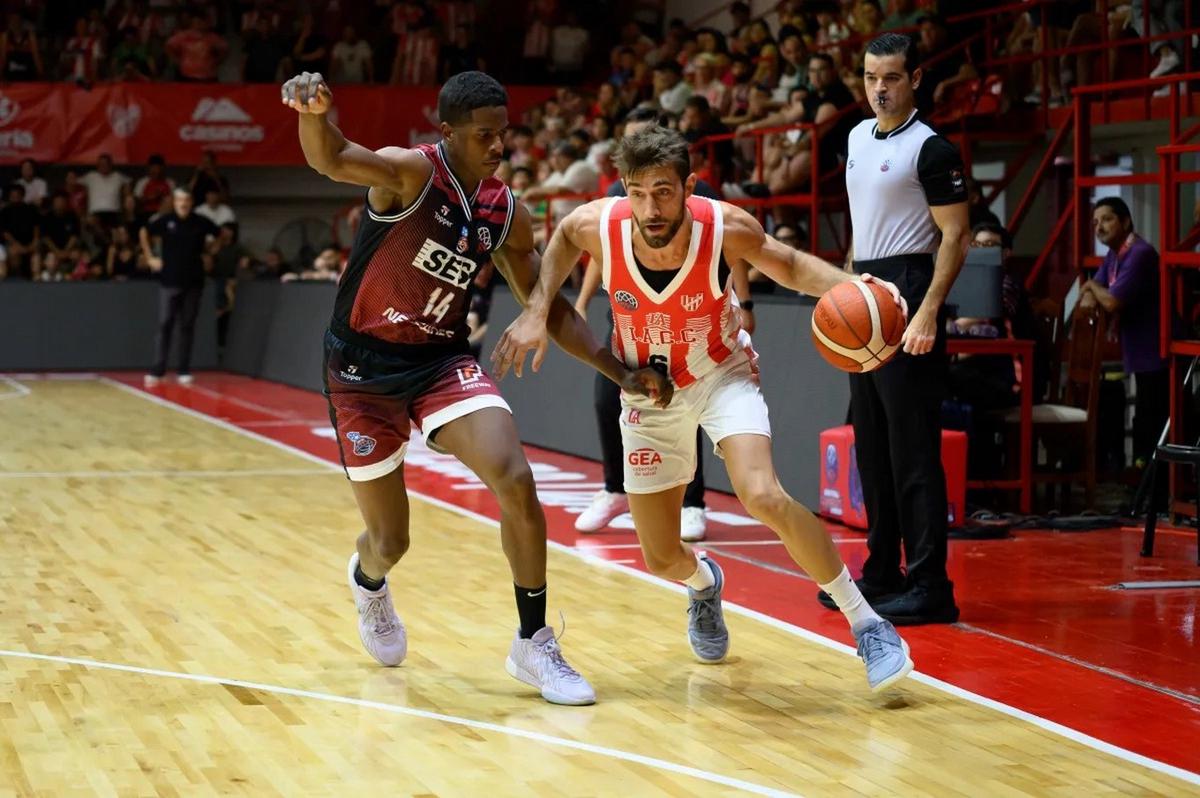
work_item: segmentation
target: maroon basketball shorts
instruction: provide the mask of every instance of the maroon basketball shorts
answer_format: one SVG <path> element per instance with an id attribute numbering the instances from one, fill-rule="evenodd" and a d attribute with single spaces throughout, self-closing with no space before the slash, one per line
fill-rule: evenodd
<path id="1" fill-rule="evenodd" d="M 416 348 L 408 355 L 388 354 L 350 344 L 327 331 L 325 339 L 325 391 L 343 465 L 351 481 L 367 481 L 387 475 L 402 465 L 414 423 L 432 448 L 436 448 L 436 432 L 450 422 L 491 406 L 511 412 L 495 384 L 471 355 L 456 347 Z"/>

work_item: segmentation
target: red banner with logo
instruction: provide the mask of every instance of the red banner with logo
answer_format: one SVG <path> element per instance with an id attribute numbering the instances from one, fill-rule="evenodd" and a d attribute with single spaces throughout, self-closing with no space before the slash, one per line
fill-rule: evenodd
<path id="1" fill-rule="evenodd" d="M 43 162 L 86 163 L 107 152 L 119 163 L 144 163 L 151 154 L 160 154 L 170 163 L 195 163 L 206 149 L 216 152 L 221 163 L 236 165 L 299 165 L 305 163 L 297 136 L 297 113 L 282 104 L 278 85 L 127 83 L 99 85 L 87 91 L 70 84 L 29 83 L 0 86 L 0 164 L 14 164 L 28 157 Z M 333 120 L 347 137 L 373 150 L 388 145 L 410 146 L 437 138 L 436 87 L 349 87 L 334 88 Z M 525 110 L 553 95 L 553 87 L 509 87 L 509 121 L 516 124 Z"/>

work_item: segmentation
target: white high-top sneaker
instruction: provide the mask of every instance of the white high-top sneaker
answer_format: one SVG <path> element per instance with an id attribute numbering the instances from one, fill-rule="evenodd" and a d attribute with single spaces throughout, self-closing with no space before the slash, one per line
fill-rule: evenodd
<path id="1" fill-rule="evenodd" d="M 385 666 L 397 666 L 403 661 L 407 650 L 406 630 L 395 611 L 387 582 L 379 591 L 369 591 L 356 582 L 354 575 L 359 563 L 359 556 L 356 551 L 350 559 L 348 567 L 348 581 L 359 615 L 358 627 L 361 640 L 365 649 L 376 661 Z"/>
<path id="2" fill-rule="evenodd" d="M 614 519 L 628 511 L 628 497 L 624 494 L 612 493 L 602 490 L 595 494 L 589 506 L 578 517 L 575 523 L 575 530 L 582 532 L 595 532 L 604 528 Z"/>
<path id="3" fill-rule="evenodd" d="M 683 507 L 681 513 L 681 530 L 680 534 L 681 540 L 688 542 L 695 542 L 704 540 L 706 533 L 706 518 L 704 509 L 697 507 Z"/>
<path id="4" fill-rule="evenodd" d="M 507 672 L 516 679 L 540 690 L 543 697 L 550 703 L 569 705 L 587 705 L 595 703 L 595 693 L 589 683 L 565 661 L 553 629 L 546 625 L 529 639 L 521 638 L 518 630 L 505 663 Z"/>

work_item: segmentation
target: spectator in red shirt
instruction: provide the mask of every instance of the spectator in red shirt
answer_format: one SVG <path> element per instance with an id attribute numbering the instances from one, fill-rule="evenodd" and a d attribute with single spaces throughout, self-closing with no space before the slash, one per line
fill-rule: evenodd
<path id="1" fill-rule="evenodd" d="M 71 209 L 82 218 L 88 213 L 88 189 L 80 180 L 78 171 L 72 168 L 66 172 L 65 178 L 64 191 L 68 196 Z"/>
<path id="2" fill-rule="evenodd" d="M 161 155 L 155 154 L 148 159 L 148 169 L 147 174 L 136 182 L 134 188 L 134 195 L 138 203 L 138 211 L 148 217 L 156 214 L 163 210 L 164 201 L 171 193 L 175 186 L 174 181 L 165 175 L 165 161 Z"/>
<path id="3" fill-rule="evenodd" d="M 210 30 L 208 20 L 203 14 L 193 13 L 190 28 L 175 33 L 167 42 L 166 49 L 169 56 L 176 65 L 177 77 L 180 81 L 210 82 L 216 80 L 218 67 L 228 50 L 228 45 L 223 38 Z"/>

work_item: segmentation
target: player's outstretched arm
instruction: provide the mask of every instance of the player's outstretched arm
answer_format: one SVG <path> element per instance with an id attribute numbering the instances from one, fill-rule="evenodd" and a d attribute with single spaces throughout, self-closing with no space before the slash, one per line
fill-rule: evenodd
<path id="1" fill-rule="evenodd" d="M 527 287 L 519 286 L 509 279 L 510 286 L 524 306 L 522 312 L 506 330 L 501 340 L 506 346 L 502 352 L 498 346 L 493 358 L 502 375 L 513 364 L 519 377 L 527 351 L 534 351 L 533 370 L 539 369 L 547 348 L 548 318 L 555 298 L 585 246 L 577 238 L 580 228 L 580 220 L 587 205 L 573 211 L 556 227 L 538 267 L 533 247 L 532 226 L 527 209 L 518 203 L 514 226 L 504 247 L 515 252 L 509 257 L 534 258 L 533 273 L 537 282 Z"/>
<path id="2" fill-rule="evenodd" d="M 757 220 L 743 210 L 734 206 L 722 204 L 725 214 L 724 252 L 728 262 L 734 262 L 735 257 L 744 259 L 761 272 L 780 285 L 812 296 L 819 296 L 840 283 L 856 279 L 856 275 L 847 272 L 810 253 L 788 247 L 765 233 Z M 863 273 L 861 279 L 878 283 L 890 292 L 907 319 L 907 306 L 898 289 L 891 283 Z"/>
<path id="3" fill-rule="evenodd" d="M 630 370 L 612 354 L 608 347 L 597 342 L 584 319 L 557 290 L 565 275 L 557 283 L 551 295 L 544 321 L 538 322 L 543 335 L 547 332 L 564 351 L 592 367 L 629 392 L 650 397 L 663 407 L 670 403 L 673 393 L 673 386 L 668 378 L 652 369 Z M 518 203 L 510 234 L 503 246 L 493 253 L 494 262 L 515 295 L 525 308 L 522 318 L 527 314 L 531 295 L 541 284 L 539 276 L 539 258 L 533 246 L 532 224 L 527 210 Z M 518 350 L 513 337 L 513 328 L 521 317 L 502 334 L 492 355 L 497 379 L 503 378 L 510 367 L 521 377 L 525 354 L 534 348 L 533 370 L 539 370 L 546 347 L 531 346 Z"/>
<path id="4" fill-rule="evenodd" d="M 320 73 L 304 72 L 286 81 L 281 88 L 281 101 L 298 112 L 300 142 L 307 162 L 314 170 L 334 180 L 376 189 L 381 196 L 371 198 L 372 206 L 379 210 L 389 208 L 395 199 L 386 195 L 401 196 L 423 184 L 429 173 L 429 162 L 417 152 L 398 147 L 388 147 L 374 151 L 348 140 L 327 116 L 333 102 L 332 92 Z"/>

